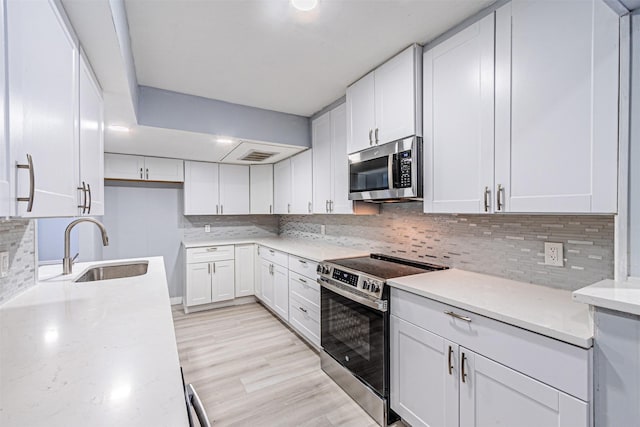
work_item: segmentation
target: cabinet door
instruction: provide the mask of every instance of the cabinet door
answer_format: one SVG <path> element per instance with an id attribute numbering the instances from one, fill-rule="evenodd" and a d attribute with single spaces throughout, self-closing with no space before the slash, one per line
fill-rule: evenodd
<path id="1" fill-rule="evenodd" d="M 88 191 L 81 195 L 80 205 L 85 204 L 88 208 L 86 215 L 104 215 L 104 133 L 102 92 L 94 77 L 89 65 L 83 55 L 80 55 L 80 80 L 79 84 L 80 120 L 80 182 L 87 185 Z M 89 200 L 84 200 L 85 194 Z"/>
<path id="2" fill-rule="evenodd" d="M 139 156 L 105 153 L 104 156 L 104 169 L 105 179 L 134 180 L 139 181 L 144 179 L 144 157 Z"/>
<path id="3" fill-rule="evenodd" d="M 391 316 L 391 351 L 390 355 L 391 373 L 391 408 L 414 427 L 458 427 L 458 377 L 459 373 L 458 346 L 440 337 L 395 316 Z"/>
<path id="4" fill-rule="evenodd" d="M 6 86 L 4 83 L 0 85 L 0 216 L 10 216 L 14 214 L 14 204 L 12 199 L 11 178 L 14 168 L 10 163 L 9 150 L 9 141 L 7 131 L 7 124 L 6 120 L 7 114 L 8 99 L 6 90 Z M 6 29 L 5 24 L 5 0 L 0 0 L 0 82 L 6 82 L 6 39 L 5 34 Z"/>
<path id="5" fill-rule="evenodd" d="M 233 215 L 250 214 L 249 179 L 249 166 L 241 165 L 219 164 L 219 184 L 220 206 L 220 214 Z"/>
<path id="6" fill-rule="evenodd" d="M 330 212 L 329 203 L 332 198 L 332 180 L 333 182 L 332 167 L 331 141 L 332 135 L 331 130 L 332 126 L 331 119 L 331 112 L 327 112 L 312 122 L 313 170 L 313 212 L 322 214 Z M 345 159 L 347 157 L 345 152 Z"/>
<path id="7" fill-rule="evenodd" d="M 511 369 L 472 352 L 464 348 L 460 348 L 460 360 L 464 367 L 464 382 L 460 382 L 460 425 L 467 427 L 509 426 L 528 427 L 552 426 L 557 427 L 587 427 L 589 423 L 589 411 L 588 404 Z"/>
<path id="8" fill-rule="evenodd" d="M 347 121 L 347 145 L 349 154 L 368 148 L 372 145 L 373 137 L 373 133 L 375 128 L 374 83 L 374 73 L 371 72 L 355 83 L 351 86 L 347 88 L 346 95 Z"/>
<path id="9" fill-rule="evenodd" d="M 212 286 L 211 263 L 197 263 L 195 264 L 187 264 L 186 295 L 186 305 L 189 306 L 204 304 L 212 302 Z"/>
<path id="10" fill-rule="evenodd" d="M 417 134 L 421 136 L 420 132 L 416 132 L 417 121 L 421 119 L 421 88 L 418 84 L 422 77 L 422 71 L 420 67 L 422 57 L 416 46 L 411 46 L 384 64 L 374 71 L 375 87 L 375 122 L 374 139 L 377 132 L 376 144 L 382 144 Z"/>
<path id="11" fill-rule="evenodd" d="M 273 165 L 250 165 L 250 214 L 273 214 L 274 192 L 274 186 Z"/>
<path id="12" fill-rule="evenodd" d="M 177 159 L 160 158 L 150 157 L 145 157 L 145 179 L 149 181 L 172 182 L 184 182 L 184 161 Z"/>
<path id="13" fill-rule="evenodd" d="M 260 254 L 259 245 L 253 245 L 254 259 L 253 269 L 254 271 L 254 294 L 258 299 L 262 300 L 262 288 L 261 265 L 261 261 Z"/>
<path id="14" fill-rule="evenodd" d="M 267 260 L 261 259 L 260 273 L 261 291 L 262 299 L 265 304 L 273 309 L 274 293 L 274 280 L 272 271 L 274 265 Z"/>
<path id="15" fill-rule="evenodd" d="M 234 260 L 228 260 L 224 261 L 218 261 L 211 264 L 212 270 L 211 301 L 216 302 L 230 300 L 235 297 L 235 269 Z"/>
<path id="16" fill-rule="evenodd" d="M 273 307 L 277 314 L 279 314 L 284 320 L 289 321 L 289 290 L 288 269 L 274 263 L 272 268 L 273 276 L 273 290 L 274 294 L 273 303 Z"/>
<path id="17" fill-rule="evenodd" d="M 346 105 L 342 104 L 331 111 L 331 154 L 332 196 L 330 200 L 330 212 L 337 214 L 349 214 L 353 213 L 353 202 L 348 199 L 349 189 L 349 178 L 346 131 L 347 130 L 346 109 Z M 314 163 L 314 174 L 316 167 Z"/>
<path id="18" fill-rule="evenodd" d="M 184 215 L 211 215 L 219 213 L 219 204 L 218 191 L 219 185 L 218 164 L 201 162 L 185 161 L 184 170 L 185 177 L 184 186 Z"/>
<path id="19" fill-rule="evenodd" d="M 292 193 L 291 200 L 291 213 L 296 214 L 309 214 L 313 213 L 313 201 L 312 150 L 307 150 L 291 158 Z"/>
<path id="20" fill-rule="evenodd" d="M 254 295 L 254 274 L 255 270 L 254 263 L 254 245 L 235 246 L 235 297 L 241 297 Z"/>
<path id="21" fill-rule="evenodd" d="M 292 192 L 291 169 L 291 159 L 287 159 L 275 164 L 274 165 L 274 214 L 286 214 L 291 213 L 291 200 Z"/>
<path id="22" fill-rule="evenodd" d="M 546 212 L 607 213 L 616 211 L 617 179 L 619 18 L 602 0 L 552 2 L 515 0 L 498 9 L 496 17 L 496 186 L 502 186 L 504 205 L 500 211 L 517 212 Z"/>
<path id="23" fill-rule="evenodd" d="M 424 60 L 424 212 L 471 213 L 492 212 L 490 192 L 493 191 L 494 151 L 494 15 L 491 14 L 425 53 Z"/>
<path id="24" fill-rule="evenodd" d="M 54 0 L 44 1 L 9 1 L 7 5 L 7 25 L 9 93 L 9 131 L 14 158 L 11 164 L 27 164 L 27 155 L 32 155 L 34 180 L 33 211 L 27 214 L 27 203 L 19 202 L 17 206 L 17 215 L 30 217 L 73 216 L 77 215 L 78 147 L 77 119 L 78 115 L 78 56 L 77 41 L 68 29 L 67 25 Z M 16 197 L 24 198 L 30 194 L 30 173 L 25 169 L 18 169 Z"/>

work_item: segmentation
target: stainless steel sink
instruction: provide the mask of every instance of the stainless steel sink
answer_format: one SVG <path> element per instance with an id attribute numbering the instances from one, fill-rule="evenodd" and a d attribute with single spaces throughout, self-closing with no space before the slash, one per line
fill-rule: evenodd
<path id="1" fill-rule="evenodd" d="M 89 282 L 138 276 L 146 274 L 148 269 L 148 264 L 147 260 L 142 262 L 136 262 L 113 264 L 107 264 L 94 267 L 89 269 L 76 279 L 75 282 Z"/>

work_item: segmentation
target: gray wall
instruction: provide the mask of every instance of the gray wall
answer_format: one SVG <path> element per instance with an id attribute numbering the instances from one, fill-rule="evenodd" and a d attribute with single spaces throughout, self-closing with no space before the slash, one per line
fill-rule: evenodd
<path id="1" fill-rule="evenodd" d="M 612 278 L 614 269 L 614 224 L 612 216 L 506 215 L 445 215 L 423 214 L 422 203 L 382 204 L 382 214 L 375 216 L 323 215 L 305 216 L 282 216 L 280 223 L 280 234 L 286 236 L 321 241 L 404 257 L 517 280 L 571 290 L 577 289 L 605 278 Z M 564 267 L 544 266 L 544 241 L 564 243 L 564 255 L 567 260 Z M 320 235 L 320 225 L 326 225 L 326 235 Z"/>
<path id="2" fill-rule="evenodd" d="M 9 262 L 9 275 L 5 278 L 0 278 L 0 304 L 35 284 L 35 222 L 31 220 L 0 220 L 0 251 L 9 251 L 10 255 Z"/>
<path id="3" fill-rule="evenodd" d="M 311 147 L 310 123 L 308 118 L 300 116 L 246 106 L 144 86 L 139 87 L 138 123 L 142 125 L 227 136 L 236 138 L 279 143 L 297 146 Z"/>
<path id="4" fill-rule="evenodd" d="M 631 99 L 631 122 L 630 152 L 629 201 L 629 271 L 631 276 L 640 277 L 640 12 L 636 12 L 632 17 L 632 42 Z"/>

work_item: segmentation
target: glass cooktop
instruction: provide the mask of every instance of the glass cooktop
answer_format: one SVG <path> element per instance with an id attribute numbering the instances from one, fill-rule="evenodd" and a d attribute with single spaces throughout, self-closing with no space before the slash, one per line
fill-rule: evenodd
<path id="1" fill-rule="evenodd" d="M 423 273 L 430 271 L 444 270 L 449 268 L 448 267 L 408 260 L 380 254 L 372 254 L 368 257 L 359 257 L 327 260 L 326 262 L 377 277 L 384 280 Z"/>

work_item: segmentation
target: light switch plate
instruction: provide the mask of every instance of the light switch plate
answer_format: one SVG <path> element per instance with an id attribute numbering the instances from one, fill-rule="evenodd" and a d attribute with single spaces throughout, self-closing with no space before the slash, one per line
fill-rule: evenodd
<path id="1" fill-rule="evenodd" d="M 8 276 L 9 270 L 9 252 L 5 251 L 4 252 L 0 252 L 0 277 L 4 278 Z"/>
<path id="2" fill-rule="evenodd" d="M 210 233 L 211 229 L 210 231 L 210 224 L 209 226 L 208 224 L 204 226 L 205 232 L 206 233 Z"/>
<path id="3" fill-rule="evenodd" d="M 564 266 L 563 249 L 563 243 L 544 242 L 545 250 L 545 264 L 552 266 Z"/>

